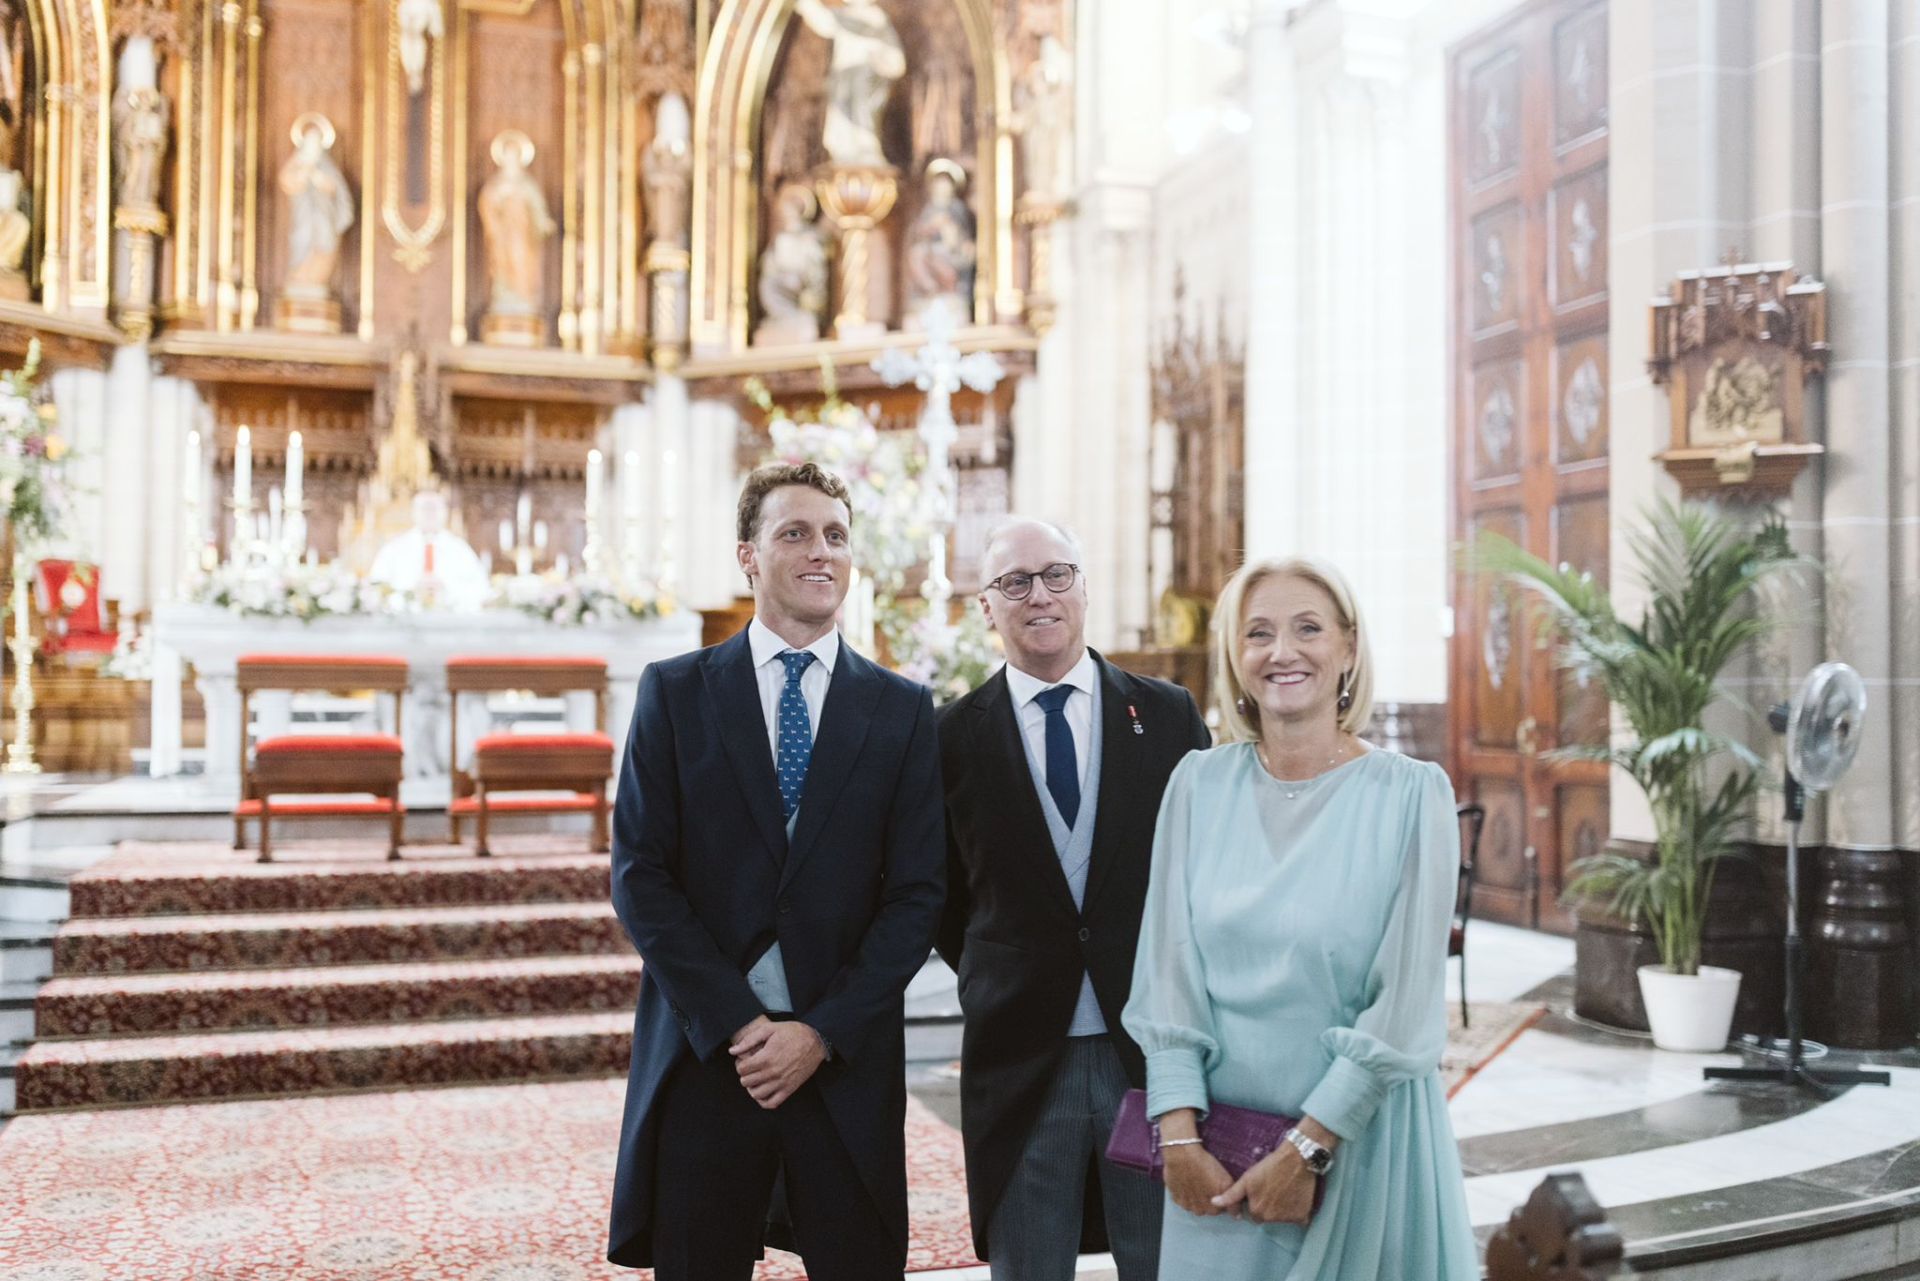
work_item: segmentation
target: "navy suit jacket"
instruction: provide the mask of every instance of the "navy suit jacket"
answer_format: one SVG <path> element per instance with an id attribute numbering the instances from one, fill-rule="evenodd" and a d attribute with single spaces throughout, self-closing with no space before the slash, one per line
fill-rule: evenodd
<path id="1" fill-rule="evenodd" d="M 945 870 L 943 798 L 934 714 L 928 690 L 872 663 L 842 643 L 820 718 L 791 849 L 745 632 L 726 642 L 648 666 L 640 682 L 613 818 L 612 903 L 643 960 L 607 1258 L 626 1267 L 651 1264 L 655 1179 L 672 1176 L 673 1154 L 657 1151 L 657 1108 L 662 1085 L 682 1056 L 725 1054 L 732 1035 L 763 1012 L 744 975 L 777 938 L 796 1015 L 823 1034 L 834 1053 L 813 1078 L 874 1203 L 904 1248 L 907 1230 L 903 990 L 928 958 L 943 901 Z"/>

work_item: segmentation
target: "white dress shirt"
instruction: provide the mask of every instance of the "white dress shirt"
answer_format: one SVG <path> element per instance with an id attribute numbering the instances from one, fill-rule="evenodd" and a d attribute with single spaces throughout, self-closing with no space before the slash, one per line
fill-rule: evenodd
<path id="1" fill-rule="evenodd" d="M 748 638 L 772 759 L 778 763 L 778 720 L 779 702 L 787 681 L 786 666 L 778 656 L 794 648 L 756 618 L 748 624 Z M 816 739 L 825 700 L 840 648 L 840 639 L 836 630 L 831 630 L 804 649 L 814 654 L 816 661 L 808 665 L 800 679 L 801 692 L 807 706 L 810 735 Z"/>
<path id="2" fill-rule="evenodd" d="M 1073 738 L 1078 775 L 1075 786 L 1084 790 L 1092 738 L 1092 697 L 1097 671 L 1092 655 L 1087 651 L 1058 684 L 1070 686 L 1077 692 L 1067 698 L 1063 710 Z M 1046 762 L 1045 732 L 1046 712 L 1036 701 L 1037 696 L 1051 686 L 1010 664 L 1006 667 L 1009 692 L 1013 699 L 1020 727 L 1033 759 Z"/>

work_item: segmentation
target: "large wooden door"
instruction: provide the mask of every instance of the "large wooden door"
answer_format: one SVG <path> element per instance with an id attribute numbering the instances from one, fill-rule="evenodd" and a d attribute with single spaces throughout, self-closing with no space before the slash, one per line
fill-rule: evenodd
<path id="1" fill-rule="evenodd" d="M 1456 47 L 1450 56 L 1451 222 L 1453 240 L 1454 534 L 1465 545 L 1480 531 L 1497 531 L 1555 563 L 1569 563 L 1604 579 L 1608 571 L 1607 10 L 1605 0 L 1537 0 Z M 1565 931 L 1572 921 L 1559 902 L 1571 861 L 1602 848 L 1609 828 L 1606 767 L 1546 759 L 1553 747 L 1577 741 L 1605 741 L 1608 708 L 1602 695 L 1558 674 L 1510 588 L 1478 579 L 1463 566 L 1455 575 L 1449 728 L 1452 766 L 1459 792 L 1487 806 L 1475 911 L 1489 918 Z"/>

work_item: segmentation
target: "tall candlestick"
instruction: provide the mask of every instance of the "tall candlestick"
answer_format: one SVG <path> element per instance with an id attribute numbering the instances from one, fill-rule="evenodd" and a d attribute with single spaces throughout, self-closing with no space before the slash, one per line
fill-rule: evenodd
<path id="1" fill-rule="evenodd" d="M 285 506 L 291 511 L 299 511 L 303 501 L 303 480 L 304 452 L 302 435 L 297 429 L 289 434 L 286 455 L 284 490 Z"/>
<path id="2" fill-rule="evenodd" d="M 592 448 L 588 455 L 586 473 L 584 571 L 590 575 L 598 574 L 602 567 L 601 543 L 603 516 L 605 459 L 600 450 Z"/>
<path id="3" fill-rule="evenodd" d="M 238 428 L 236 435 L 233 477 L 233 501 L 236 508 L 244 510 L 251 507 L 252 477 L 251 434 L 249 426 L 243 425 Z"/>
<path id="4" fill-rule="evenodd" d="M 523 545 L 528 542 L 531 528 L 531 493 L 521 492 L 516 507 L 516 525 L 517 541 Z"/>

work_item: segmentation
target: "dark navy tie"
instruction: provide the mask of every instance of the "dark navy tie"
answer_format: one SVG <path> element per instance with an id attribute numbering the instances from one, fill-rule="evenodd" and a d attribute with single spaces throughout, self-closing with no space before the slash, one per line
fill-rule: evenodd
<path id="1" fill-rule="evenodd" d="M 816 657 L 812 652 L 788 650 L 778 655 L 786 670 L 786 681 L 778 703 L 778 727 L 776 764 L 784 818 L 790 820 L 799 806 L 810 761 L 812 732 L 807 704 L 801 688 L 801 676 Z"/>
<path id="2" fill-rule="evenodd" d="M 1045 763 L 1048 788 L 1069 830 L 1076 824 L 1080 800 L 1079 770 L 1072 732 L 1064 713 L 1065 704 L 1074 691 L 1073 686 L 1059 685 L 1041 691 L 1035 699 L 1045 712 Z"/>

